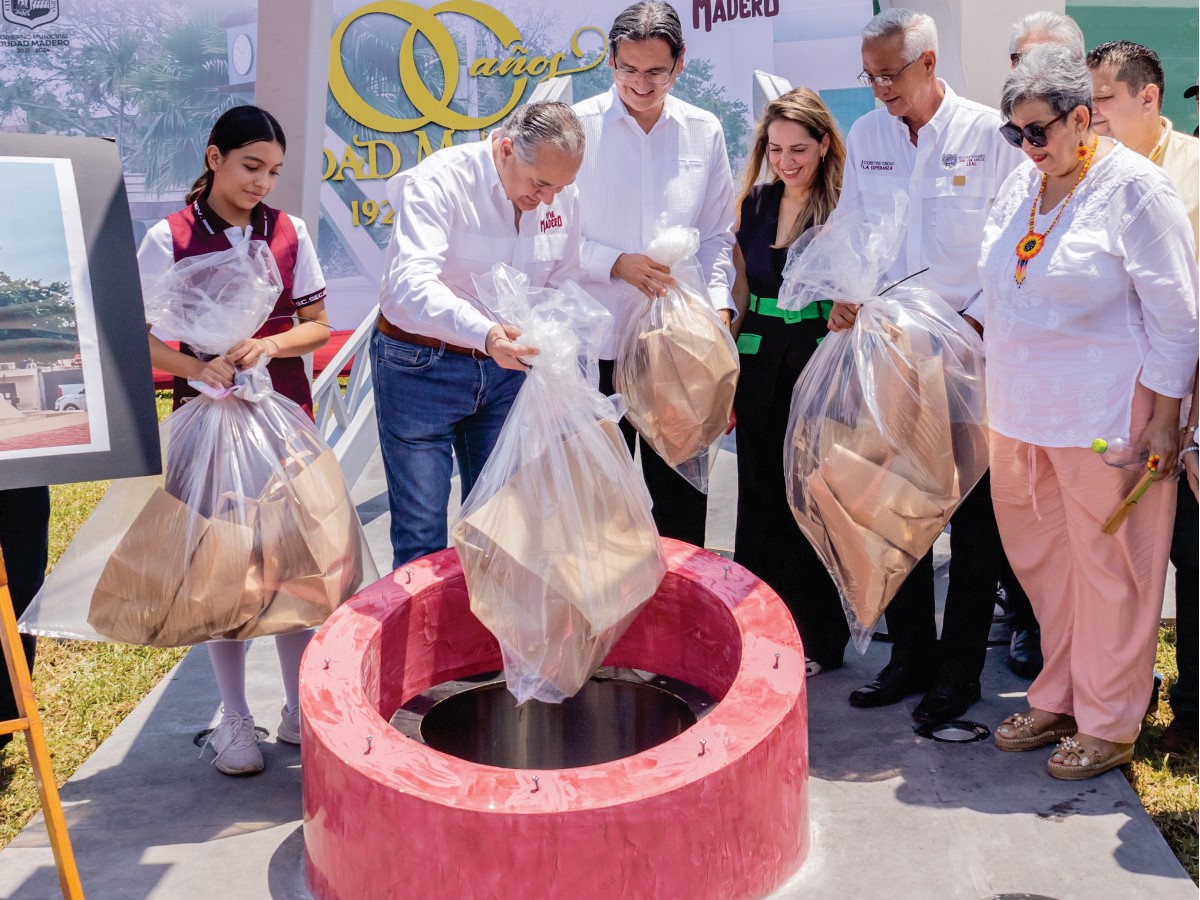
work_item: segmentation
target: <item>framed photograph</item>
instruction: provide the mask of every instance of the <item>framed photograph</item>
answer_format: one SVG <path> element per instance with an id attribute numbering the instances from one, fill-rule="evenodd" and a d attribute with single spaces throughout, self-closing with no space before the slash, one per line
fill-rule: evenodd
<path id="1" fill-rule="evenodd" d="M 0 134 L 0 305 L 0 488 L 156 474 L 161 468 L 156 409 L 133 232 L 117 148 L 96 138 Z"/>

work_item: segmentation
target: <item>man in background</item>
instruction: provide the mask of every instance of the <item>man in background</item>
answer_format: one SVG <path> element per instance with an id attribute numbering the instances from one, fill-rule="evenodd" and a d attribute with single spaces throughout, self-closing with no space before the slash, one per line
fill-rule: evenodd
<path id="1" fill-rule="evenodd" d="M 862 80 L 884 106 L 859 118 L 850 129 L 842 195 L 833 218 L 866 207 L 890 206 L 895 191 L 910 197 L 901 249 L 884 279 L 890 283 L 922 271 L 911 283 L 931 289 L 982 333 L 982 294 L 977 268 L 984 226 L 1000 186 L 1024 155 L 1006 142 L 998 130 L 1002 122 L 996 110 L 958 96 L 937 74 L 937 32 L 932 17 L 896 7 L 875 16 L 862 31 Z M 875 678 L 849 696 L 851 706 L 868 708 L 895 704 L 914 692 L 926 693 L 911 715 L 921 723 L 956 719 L 981 697 L 980 679 L 995 602 L 1002 552 L 990 494 L 990 480 L 986 474 L 959 506 L 952 519 L 950 575 L 940 640 L 935 619 L 932 551 L 916 564 L 886 611 L 888 632 L 893 642 L 890 662 Z M 828 324 L 832 331 L 853 327 L 858 307 L 835 302 Z"/>

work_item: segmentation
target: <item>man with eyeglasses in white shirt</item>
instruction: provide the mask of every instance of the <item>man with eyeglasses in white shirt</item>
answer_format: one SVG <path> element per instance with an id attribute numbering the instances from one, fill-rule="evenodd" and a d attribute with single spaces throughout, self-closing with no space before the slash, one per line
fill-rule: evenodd
<path id="1" fill-rule="evenodd" d="M 609 32 L 610 65 L 614 78 L 613 90 L 574 105 L 586 135 L 585 159 L 577 177 L 583 230 L 582 257 L 587 289 L 621 321 L 675 283 L 668 269 L 641 253 L 661 226 L 692 226 L 700 231 L 699 261 L 713 306 L 728 324 L 735 308 L 730 291 L 733 280 L 733 181 L 720 122 L 713 115 L 669 95 L 684 65 L 685 48 L 678 13 L 665 2 L 639 2 L 619 13 Z M 643 470 L 660 534 L 703 547 L 708 499 L 670 468 L 644 440 L 641 444 Z M 611 335 L 601 350 L 601 391 L 612 393 L 614 339 Z M 622 429 L 632 452 L 638 439 L 631 425 L 623 420 Z"/>
<path id="2" fill-rule="evenodd" d="M 858 119 L 849 132 L 842 193 L 834 217 L 861 209 L 892 209 L 894 191 L 906 193 L 909 201 L 904 239 L 885 280 L 889 284 L 928 267 L 911 282 L 933 290 L 982 334 L 981 286 L 977 270 L 984 225 L 1000 185 L 1023 157 L 1000 135 L 1001 116 L 991 108 L 960 97 L 936 75 L 937 33 L 933 20 L 924 14 L 896 7 L 874 17 L 862 31 L 862 81 L 884 106 Z M 932 552 L 917 564 L 889 606 L 885 617 L 893 646 L 890 662 L 874 679 L 850 695 L 850 705 L 867 708 L 893 704 L 913 693 L 929 690 L 911 714 L 918 722 L 942 722 L 957 718 L 980 698 L 980 678 L 990 628 L 1001 561 L 1000 542 L 991 502 L 987 475 L 958 508 L 952 521 L 950 577 L 940 642 L 935 621 Z M 834 331 L 853 327 L 858 307 L 835 302 L 828 325 Z"/>

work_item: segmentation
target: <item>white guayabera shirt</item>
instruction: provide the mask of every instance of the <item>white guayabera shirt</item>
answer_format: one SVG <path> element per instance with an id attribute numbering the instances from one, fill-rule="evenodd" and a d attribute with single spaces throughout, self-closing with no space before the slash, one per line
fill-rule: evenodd
<path id="1" fill-rule="evenodd" d="M 858 118 L 849 132 L 842 192 L 834 217 L 860 209 L 891 208 L 896 190 L 909 196 L 907 227 L 899 253 L 885 277 L 885 286 L 927 267 L 928 271 L 906 283 L 935 291 L 953 308 L 983 322 L 977 268 L 984 225 L 1001 184 L 1025 156 L 1005 140 L 998 130 L 1003 121 L 996 110 L 959 96 L 942 81 L 945 97 L 933 117 L 918 132 L 918 145 L 910 143 L 908 124 L 881 108 Z"/>
<path id="2" fill-rule="evenodd" d="M 493 159 L 490 139 L 441 149 L 410 169 L 390 179 L 386 190 L 395 214 L 394 230 L 387 249 L 380 296 L 380 311 L 393 325 L 410 332 L 458 346 L 484 350 L 488 331 L 497 324 L 474 299 L 473 275 L 486 275 L 495 263 L 504 263 L 527 275 L 531 287 L 557 287 L 570 278 L 579 281 L 580 228 L 577 191 L 573 185 L 566 186 L 551 202 L 520 214 L 519 231 L 514 222 L 514 207 L 505 192 Z"/>
<path id="3" fill-rule="evenodd" d="M 646 134 L 627 110 L 614 89 L 574 105 L 586 137 L 584 160 L 577 177 L 583 221 L 582 261 L 587 279 L 585 286 L 619 321 L 627 309 L 641 310 L 645 296 L 636 288 L 611 276 L 611 268 L 621 253 L 642 253 L 661 227 L 678 226 L 698 228 L 701 237 L 697 257 L 714 309 L 735 309 L 730 292 L 733 281 L 733 182 L 722 129 L 717 117 L 668 95 L 660 118 Z M 600 358 L 612 359 L 616 327 L 601 348 Z"/>
<path id="4" fill-rule="evenodd" d="M 987 310 L 986 347 L 990 427 L 1007 437 L 1047 447 L 1089 447 L 1094 437 L 1121 438 L 1129 435 L 1133 394 L 1137 382 L 1164 396 L 1184 397 L 1197 361 L 1197 271 L 1191 227 L 1182 201 L 1167 175 L 1148 160 L 1118 144 L 1090 168 L 1039 253 L 1029 263 L 1022 286 L 1015 284 L 1016 246 L 1029 230 L 1029 212 L 1040 187 L 1041 175 L 1030 161 L 1007 178 L 987 223 L 980 270 Z M 1044 234 L 1060 207 L 1036 216 L 1035 229 Z"/>

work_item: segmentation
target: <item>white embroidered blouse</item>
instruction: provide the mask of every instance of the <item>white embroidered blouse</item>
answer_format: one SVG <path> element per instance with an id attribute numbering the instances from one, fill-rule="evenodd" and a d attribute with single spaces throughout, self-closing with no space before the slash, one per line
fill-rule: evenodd
<path id="1" fill-rule="evenodd" d="M 1040 187 L 1041 175 L 1030 161 L 1019 166 L 1002 185 L 985 229 L 979 268 L 986 308 L 987 393 L 991 428 L 1009 437 L 1048 447 L 1089 447 L 1094 438 L 1128 438 L 1134 389 L 1137 381 L 1161 395 L 1182 398 L 1188 391 L 1197 360 L 1197 271 L 1191 229 L 1183 203 L 1168 177 L 1150 161 L 1118 144 L 1088 172 L 1039 253 L 1029 263 L 1022 287 L 1015 282 L 1016 246 L 1029 229 L 1029 212 Z M 1043 234 L 1059 209 L 1036 217 L 1035 229 Z"/>

